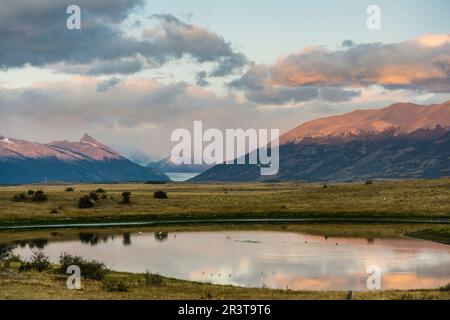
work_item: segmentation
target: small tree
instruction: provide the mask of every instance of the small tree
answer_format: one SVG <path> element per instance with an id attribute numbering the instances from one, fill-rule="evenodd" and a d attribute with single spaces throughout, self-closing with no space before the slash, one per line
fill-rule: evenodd
<path id="1" fill-rule="evenodd" d="M 168 199 L 167 193 L 166 193 L 162 191 L 158 191 L 154 193 L 153 197 L 156 199 Z"/>
<path id="2" fill-rule="evenodd" d="M 99 198 L 96 192 L 92 192 L 89 194 L 89 198 L 95 201 L 98 201 Z"/>
<path id="3" fill-rule="evenodd" d="M 31 199 L 34 202 L 44 202 L 48 201 L 48 197 L 47 196 L 42 190 L 39 190 L 35 192 Z"/>
<path id="4" fill-rule="evenodd" d="M 92 199 L 88 196 L 83 196 L 85 197 L 81 197 L 78 202 L 78 208 L 83 209 L 93 208 L 95 204 L 95 200 Z"/>
<path id="5" fill-rule="evenodd" d="M 123 192 L 122 195 L 122 203 L 125 204 L 130 204 L 131 202 L 131 192 Z"/>
<path id="6" fill-rule="evenodd" d="M 11 257 L 12 253 L 15 248 L 15 245 L 9 244 L 0 244 L 0 260 L 7 259 Z"/>
<path id="7" fill-rule="evenodd" d="M 38 272 L 42 272 L 48 270 L 50 267 L 50 263 L 49 259 L 45 254 L 40 251 L 33 251 L 30 262 L 22 262 L 21 267 L 20 265 L 19 271 L 25 271 L 34 270 Z"/>

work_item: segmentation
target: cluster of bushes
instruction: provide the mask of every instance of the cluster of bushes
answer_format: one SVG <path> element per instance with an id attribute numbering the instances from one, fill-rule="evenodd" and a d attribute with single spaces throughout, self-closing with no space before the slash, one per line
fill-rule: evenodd
<path id="1" fill-rule="evenodd" d="M 88 261 L 83 258 L 79 256 L 73 256 L 65 253 L 60 256 L 59 261 L 60 266 L 59 271 L 61 274 L 65 274 L 69 266 L 75 265 L 79 267 L 81 271 L 82 277 L 86 279 L 97 280 L 103 280 L 108 271 L 104 263 L 93 260 L 94 261 Z"/>
<path id="2" fill-rule="evenodd" d="M 96 201 L 89 196 L 84 196 L 80 198 L 78 202 L 78 208 L 82 209 L 93 208 L 96 202 Z"/>
<path id="3" fill-rule="evenodd" d="M 20 266 L 19 268 L 19 272 L 30 271 L 43 272 L 49 269 L 51 265 L 50 262 L 49 258 L 40 251 L 33 251 L 30 261 L 22 261 Z"/>
<path id="4" fill-rule="evenodd" d="M 67 192 L 74 192 L 75 190 L 76 189 L 72 187 L 68 187 L 64 190 Z"/>
<path id="5" fill-rule="evenodd" d="M 48 201 L 48 196 L 43 192 L 45 191 L 40 190 L 36 191 L 30 190 L 26 193 L 28 194 L 22 193 L 16 194 L 12 197 L 12 201 L 19 202 L 24 202 L 28 200 L 29 199 L 34 202 L 44 202 Z M 27 197 L 29 196 L 30 198 Z"/>
<path id="6" fill-rule="evenodd" d="M 153 197 L 156 199 L 168 199 L 167 193 L 162 191 L 158 191 L 154 193 Z"/>
<path id="7" fill-rule="evenodd" d="M 96 190 L 91 192 L 88 196 L 84 196 L 79 199 L 78 203 L 78 207 L 81 209 L 93 208 L 98 200 L 101 199 L 107 199 L 106 191 L 104 189 L 100 188 Z M 101 194 L 100 198 L 99 194 Z"/>

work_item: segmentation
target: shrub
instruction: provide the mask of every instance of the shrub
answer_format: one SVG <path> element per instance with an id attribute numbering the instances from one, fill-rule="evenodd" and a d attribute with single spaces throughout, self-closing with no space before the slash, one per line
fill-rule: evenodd
<path id="1" fill-rule="evenodd" d="M 103 289 L 104 289 L 111 292 L 126 292 L 130 289 L 129 288 L 128 284 L 123 281 L 114 279 L 107 279 L 103 284 Z"/>
<path id="2" fill-rule="evenodd" d="M 67 192 L 74 192 L 75 190 L 76 189 L 72 187 L 68 187 L 64 190 Z"/>
<path id="3" fill-rule="evenodd" d="M 33 195 L 35 193 L 34 190 L 28 190 L 27 194 L 28 192 L 28 195 L 32 196 L 30 195 Z"/>
<path id="4" fill-rule="evenodd" d="M 93 208 L 95 204 L 95 201 L 88 196 L 84 196 L 80 198 L 78 202 L 78 208 L 82 209 Z"/>
<path id="5" fill-rule="evenodd" d="M 23 272 L 24 271 L 28 271 L 33 270 L 38 272 L 42 272 L 48 270 L 50 267 L 50 263 L 49 258 L 40 251 L 33 251 L 30 261 L 28 261 L 22 262 L 20 268 L 19 266 L 19 271 Z"/>
<path id="6" fill-rule="evenodd" d="M 58 214 L 58 209 L 54 208 L 55 209 L 52 209 L 50 213 L 53 214 Z"/>
<path id="7" fill-rule="evenodd" d="M 148 287 L 161 287 L 163 283 L 163 277 L 157 274 L 152 274 L 148 271 L 147 270 L 144 276 L 145 278 L 145 285 Z"/>
<path id="8" fill-rule="evenodd" d="M 158 191 L 154 193 L 153 197 L 156 199 L 168 199 L 167 193 L 166 193 L 162 191 Z"/>
<path id="9" fill-rule="evenodd" d="M 102 188 L 100 188 L 96 190 L 95 193 L 98 193 L 103 194 L 107 192 Z"/>
<path id="10" fill-rule="evenodd" d="M 105 276 L 108 271 L 104 263 L 93 260 L 94 261 L 88 261 L 83 258 L 79 256 L 73 256 L 65 253 L 60 256 L 59 261 L 60 267 L 59 272 L 62 274 L 66 274 L 67 268 L 70 266 L 75 265 L 79 267 L 81 271 L 82 276 L 86 279 L 97 280 L 102 280 Z"/>
<path id="11" fill-rule="evenodd" d="M 369 180 L 365 182 L 365 185 L 373 185 L 373 181 L 371 180 Z"/>
<path id="12" fill-rule="evenodd" d="M 31 199 L 34 202 L 43 202 L 48 201 L 48 197 L 47 196 L 42 190 L 39 190 L 35 192 Z"/>
<path id="13" fill-rule="evenodd" d="M 99 198 L 96 192 L 91 192 L 89 195 L 89 197 L 91 200 L 98 201 Z"/>
<path id="14" fill-rule="evenodd" d="M 25 199 L 27 199 L 25 194 L 23 193 L 18 193 L 20 194 L 16 194 L 12 197 L 12 201 L 17 202 L 23 202 L 27 200 Z"/>
<path id="15" fill-rule="evenodd" d="M 450 292 L 450 283 L 446 285 L 439 288 L 441 289 L 438 290 L 446 292 Z"/>
<path id="16" fill-rule="evenodd" d="M 15 248 L 15 246 L 11 244 L 0 244 L 0 260 L 8 259 L 12 256 L 12 252 Z"/>
<path id="17" fill-rule="evenodd" d="M 126 204 L 132 203 L 131 202 L 131 192 L 123 192 L 122 195 L 122 199 L 121 203 Z"/>

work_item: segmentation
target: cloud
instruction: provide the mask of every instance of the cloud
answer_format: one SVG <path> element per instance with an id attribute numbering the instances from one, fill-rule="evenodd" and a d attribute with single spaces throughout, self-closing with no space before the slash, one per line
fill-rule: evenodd
<path id="1" fill-rule="evenodd" d="M 273 85 L 283 85 L 293 87 L 308 85 L 342 87 L 366 87 L 372 85 L 378 85 L 388 88 L 398 88 L 422 90 L 432 92 L 449 92 L 450 66 L 450 35 L 428 35 L 404 42 L 389 44 L 374 43 L 370 44 L 354 44 L 346 41 L 344 45 L 348 49 L 344 50 L 331 51 L 322 47 L 310 48 L 302 52 L 290 55 L 278 61 L 270 70 L 271 74 L 270 81 Z"/>
<path id="2" fill-rule="evenodd" d="M 341 44 L 341 49 L 333 51 L 323 47 L 310 47 L 299 53 L 289 55 L 280 59 L 274 65 L 254 65 L 240 78 L 229 83 L 229 87 L 233 89 L 243 91 L 248 100 L 261 104 L 289 104 L 317 100 L 334 103 L 352 100 L 360 95 L 361 89 L 373 86 L 380 86 L 389 90 L 413 90 L 422 92 L 441 93 L 450 93 L 450 35 L 425 35 L 418 38 L 403 42 L 391 44 L 374 43 L 370 44 L 356 44 L 350 40 L 346 40 Z"/>
<path id="3" fill-rule="evenodd" d="M 181 82 L 169 84 L 163 84 L 156 81 L 140 78 L 120 79 L 116 77 L 103 81 L 90 77 L 82 77 L 78 76 L 66 81 L 56 81 L 37 83 L 29 87 L 14 89 L 0 89 L 0 112 L 3 121 L 9 120 L 12 124 L 15 118 L 27 119 L 41 124 L 48 127 L 57 126 L 65 127 L 92 124 L 103 126 L 135 127 L 145 124 L 161 125 L 186 119 L 195 119 L 195 115 L 200 116 L 221 108 L 227 108 L 231 111 L 239 109 L 240 104 L 231 97 L 220 98 L 213 93 L 196 86 Z M 252 108 L 246 105 L 241 108 Z"/>
<path id="4" fill-rule="evenodd" d="M 209 85 L 210 84 L 208 80 L 207 79 L 208 75 L 207 72 L 203 71 L 202 71 L 198 73 L 197 72 L 196 79 L 196 84 L 199 86 L 204 87 Z"/>
<path id="5" fill-rule="evenodd" d="M 247 59 L 243 54 L 234 52 L 231 44 L 217 34 L 201 27 L 186 23 L 171 15 L 153 15 L 157 22 L 154 27 L 143 30 L 142 38 L 127 35 L 121 27 L 131 13 L 144 6 L 143 0 L 81 0 L 77 2 L 81 9 L 82 24 L 80 30 L 67 30 L 66 25 L 66 8 L 73 2 L 69 0 L 44 0 L 39 2 L 30 0 L 0 2 L 0 69 L 18 68 L 28 65 L 40 67 L 51 66 L 62 71 L 70 71 L 90 75 L 132 74 L 146 68 L 158 67 L 172 60 L 188 56 L 200 63 L 210 62 L 216 64 L 211 76 L 222 76 L 227 75 L 246 65 Z"/>
<path id="6" fill-rule="evenodd" d="M 322 87 L 309 85 L 293 86 L 274 85 L 270 81 L 270 76 L 271 72 L 270 68 L 262 65 L 252 67 L 245 75 L 240 78 L 229 83 L 230 88 L 244 91 L 247 99 L 253 102 L 264 105 L 279 105 L 304 102 L 315 100 L 320 100 L 330 102 L 340 102 L 349 100 L 359 95 L 359 91 L 343 89 L 344 88 Z"/>
<path id="7" fill-rule="evenodd" d="M 113 77 L 98 84 L 97 87 L 97 91 L 100 92 L 105 92 L 110 89 L 114 87 L 120 83 L 121 81 L 122 80 L 116 77 Z"/>
<path id="8" fill-rule="evenodd" d="M 220 77 L 228 75 L 245 67 L 249 62 L 247 58 L 244 54 L 234 52 L 230 43 L 217 34 L 198 26 L 185 23 L 172 15 L 165 14 L 163 15 L 154 15 L 153 18 L 159 20 L 160 24 L 154 28 L 145 30 L 144 37 L 149 39 L 153 42 L 158 44 L 157 49 L 160 63 L 169 57 L 180 59 L 187 54 L 193 57 L 200 63 L 209 62 L 218 62 L 208 77 Z"/>

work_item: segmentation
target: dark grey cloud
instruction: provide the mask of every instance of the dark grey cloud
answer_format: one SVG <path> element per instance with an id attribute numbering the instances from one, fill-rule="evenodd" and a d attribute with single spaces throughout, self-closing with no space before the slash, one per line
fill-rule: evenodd
<path id="1" fill-rule="evenodd" d="M 244 66 L 248 60 L 243 54 L 234 52 L 231 44 L 217 34 L 201 27 L 188 24 L 171 15 L 155 15 L 151 17 L 157 20 L 157 25 L 143 32 L 143 38 L 128 37 L 120 28 L 121 23 L 134 11 L 143 7 L 143 0 L 81 0 L 76 2 L 81 8 L 82 21 L 81 30 L 67 30 L 66 25 L 66 8 L 74 2 L 70 0 L 19 0 L 0 2 L 0 69 L 22 67 L 26 65 L 39 66 L 57 65 L 72 65 L 83 66 L 80 70 L 89 75 L 111 74 L 131 74 L 148 67 L 157 67 L 171 60 L 189 56 L 199 63 L 210 62 L 215 64 L 213 76 L 224 76 Z"/>
<path id="2" fill-rule="evenodd" d="M 220 77 L 228 75 L 246 66 L 250 62 L 245 55 L 234 51 L 231 44 L 222 37 L 203 28 L 183 22 L 174 16 L 167 14 L 162 15 L 153 15 L 152 17 L 160 21 L 160 25 L 155 29 L 147 30 L 144 34 L 154 42 L 158 44 L 158 54 L 161 58 L 160 63 L 168 56 L 176 58 L 180 58 L 187 54 L 195 58 L 200 62 L 218 62 L 208 77 Z"/>
<path id="3" fill-rule="evenodd" d="M 201 87 L 205 87 L 209 85 L 210 84 L 208 80 L 207 81 L 208 76 L 207 72 L 203 71 L 202 71 L 198 73 L 197 72 L 196 79 L 196 84 Z"/>
<path id="4" fill-rule="evenodd" d="M 105 61 L 101 61 L 90 64 L 86 72 L 87 75 L 102 75 L 121 74 L 125 75 L 132 74 L 141 71 L 145 63 L 142 59 L 138 58 L 122 59 L 113 60 Z"/>
<path id="5" fill-rule="evenodd" d="M 335 103 L 338 102 L 343 102 L 348 101 L 356 97 L 360 96 L 360 91 L 352 90 L 347 90 L 339 88 L 330 88 L 324 87 L 326 88 L 320 88 L 320 96 L 322 100 Z"/>
<path id="6" fill-rule="evenodd" d="M 344 40 L 341 45 L 342 47 L 346 48 L 350 48 L 355 46 L 356 44 L 352 41 L 354 40 L 347 39 L 349 40 Z"/>
<path id="7" fill-rule="evenodd" d="M 105 92 L 110 89 L 114 87 L 120 83 L 121 81 L 122 80 L 116 77 L 113 77 L 102 82 L 97 85 L 97 91 L 100 92 Z"/>

